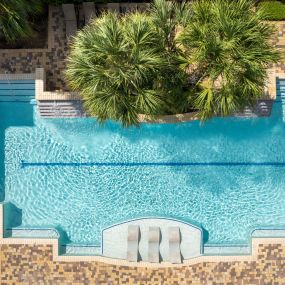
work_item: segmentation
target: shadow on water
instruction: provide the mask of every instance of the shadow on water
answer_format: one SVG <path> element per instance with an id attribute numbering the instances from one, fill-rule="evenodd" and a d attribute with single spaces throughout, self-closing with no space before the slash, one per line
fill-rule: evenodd
<path id="1" fill-rule="evenodd" d="M 11 229 L 19 226 L 22 224 L 22 210 L 13 204 L 9 202 L 5 204 L 4 211 L 4 221 L 5 237 L 9 237 L 13 234 L 12 233 Z"/>
<path id="2" fill-rule="evenodd" d="M 56 119 L 49 122 L 63 137 L 67 132 L 74 135 L 88 138 L 88 134 L 90 134 L 90 130 L 98 134 L 97 138 L 105 139 L 108 135 L 108 142 L 116 137 L 122 137 L 130 142 L 134 144 L 139 143 L 145 139 L 155 141 L 153 142 L 166 141 L 170 137 L 182 142 L 189 141 L 194 141 L 197 139 L 206 141 L 211 139 L 218 138 L 222 135 L 230 139 L 244 141 L 252 138 L 253 131 L 255 140 L 267 136 L 272 127 L 277 124 L 282 120 L 282 106 L 279 100 L 275 100 L 278 102 L 273 103 L 273 108 L 270 117 L 246 118 L 231 117 L 223 118 L 214 118 L 202 124 L 198 121 L 169 124 L 142 124 L 138 127 L 124 128 L 117 122 L 109 121 L 103 124 L 98 124 L 94 118 L 71 120 L 64 120 Z"/>
<path id="3" fill-rule="evenodd" d="M 203 243 L 207 243 L 209 239 L 209 231 L 207 230 L 202 226 L 201 229 L 202 227 L 203 237 Z"/>

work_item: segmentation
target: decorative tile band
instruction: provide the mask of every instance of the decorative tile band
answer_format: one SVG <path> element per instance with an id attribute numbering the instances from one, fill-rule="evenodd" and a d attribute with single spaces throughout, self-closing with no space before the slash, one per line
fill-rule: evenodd
<path id="1" fill-rule="evenodd" d="M 13 80 L 35 80 L 36 76 L 35 73 L 25 74 L 13 74 L 8 73 L 4 74 L 0 74 L 0 80 L 6 81 Z"/>

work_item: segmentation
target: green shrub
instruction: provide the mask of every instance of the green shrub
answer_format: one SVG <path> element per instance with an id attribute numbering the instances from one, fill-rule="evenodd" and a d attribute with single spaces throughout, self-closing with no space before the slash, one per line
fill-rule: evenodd
<path id="1" fill-rule="evenodd" d="M 265 11 L 267 15 L 266 20 L 285 20 L 285 4 L 281 3 L 283 2 L 275 1 L 262 1 L 264 2 L 260 2 L 259 7 L 265 10 Z"/>
<path id="2" fill-rule="evenodd" d="M 267 68 L 279 60 L 279 55 L 270 41 L 276 27 L 262 20 L 265 16 L 262 9 L 255 11 L 255 2 L 248 0 L 198 0 L 193 3 L 179 4 L 165 0 L 155 0 L 148 14 L 138 13 L 119 16 L 112 14 L 104 14 L 76 34 L 71 43 L 71 49 L 65 73 L 70 88 L 78 92 L 82 96 L 87 113 L 103 122 L 110 119 L 121 122 L 124 126 L 139 125 L 141 113 L 151 116 L 170 114 L 176 114 L 190 110 L 198 110 L 198 115 L 202 121 L 215 116 L 227 116 L 254 104 L 262 96 L 267 76 Z"/>
<path id="3" fill-rule="evenodd" d="M 0 0 L 0 35 L 5 37 L 6 41 L 13 42 L 20 38 L 26 38 L 32 35 L 33 32 L 31 24 L 28 17 L 35 15 L 41 11 L 42 7 L 41 3 L 36 0 L 8 0 L 10 1 L 4 0 Z"/>

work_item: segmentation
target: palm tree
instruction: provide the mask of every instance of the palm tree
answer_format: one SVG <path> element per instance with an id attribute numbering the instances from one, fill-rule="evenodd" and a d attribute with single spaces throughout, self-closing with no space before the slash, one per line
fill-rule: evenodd
<path id="1" fill-rule="evenodd" d="M 7 41 L 14 41 L 20 38 L 26 37 L 31 35 L 32 31 L 31 27 L 28 20 L 30 14 L 34 14 L 40 11 L 41 5 L 39 0 L 0 0 L 0 33 L 3 34 Z"/>
<path id="2" fill-rule="evenodd" d="M 178 40 L 182 46 L 184 61 L 183 68 L 190 68 L 191 72 L 195 72 L 198 76 L 197 85 L 200 91 L 190 98 L 194 107 L 199 110 L 201 119 L 205 120 L 215 115 L 228 115 L 234 112 L 242 109 L 247 105 L 252 105 L 262 94 L 264 86 L 266 82 L 266 69 L 274 62 L 278 61 L 278 52 L 270 45 L 270 39 L 274 32 L 274 28 L 269 24 L 263 21 L 265 15 L 264 11 L 255 9 L 253 2 L 246 0 L 239 0 L 235 1 L 227 0 L 202 0 L 192 3 L 192 18 L 185 29 L 181 33 Z"/>
<path id="3" fill-rule="evenodd" d="M 173 46 L 169 38 L 175 28 L 170 27 L 162 39 L 159 34 L 164 26 L 158 24 L 160 20 L 154 21 L 155 12 L 147 13 L 133 13 L 121 18 L 111 13 L 104 15 L 78 33 L 71 46 L 71 53 L 69 58 L 66 76 L 72 89 L 80 92 L 83 98 L 88 113 L 97 117 L 100 122 L 110 119 L 120 121 L 125 126 L 138 125 L 140 113 L 151 115 L 162 114 L 172 109 L 177 95 L 183 93 L 182 89 L 186 77 L 180 69 L 174 54 L 169 48 Z M 161 0 L 155 3 L 163 2 L 167 9 L 173 11 L 174 7 Z M 163 23 L 167 24 L 167 20 Z"/>
<path id="4" fill-rule="evenodd" d="M 269 24 L 264 22 L 264 14 L 262 10 L 255 11 L 253 3 L 247 0 L 201 0 L 189 3 L 176 3 L 163 0 L 156 0 L 148 13 L 133 13 L 122 17 L 112 14 L 105 14 L 78 33 L 73 39 L 70 56 L 67 63 L 66 77 L 72 89 L 80 93 L 84 101 L 87 112 L 102 121 L 110 119 L 120 121 L 124 126 L 139 125 L 139 114 L 157 115 L 178 113 L 195 109 L 199 111 L 200 118 L 204 120 L 216 115 L 228 115 L 254 103 L 262 94 L 266 78 L 266 70 L 269 65 L 278 60 L 278 54 L 270 43 L 270 38 L 274 30 Z"/>

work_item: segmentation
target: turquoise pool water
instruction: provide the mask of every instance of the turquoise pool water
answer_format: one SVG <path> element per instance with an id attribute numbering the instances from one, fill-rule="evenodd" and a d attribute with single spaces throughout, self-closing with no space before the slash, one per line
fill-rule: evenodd
<path id="1" fill-rule="evenodd" d="M 275 103 L 273 115 L 269 118 L 245 119 L 232 118 L 211 120 L 202 126 L 197 122 L 160 125 L 143 125 L 138 129 L 122 129 L 118 124 L 110 122 L 102 126 L 98 125 L 95 119 L 43 119 L 39 117 L 35 106 L 25 102 L 0 102 L 0 171 L 2 200 L 13 202 L 22 212 L 22 227 L 60 227 L 66 232 L 71 242 L 82 244 L 100 244 L 101 230 L 109 225 L 136 217 L 155 216 L 172 217 L 200 224 L 204 229 L 209 243 L 248 244 L 251 229 L 258 227 L 285 227 L 285 127 L 280 103 Z"/>

